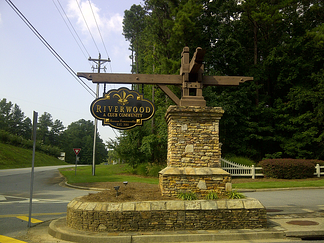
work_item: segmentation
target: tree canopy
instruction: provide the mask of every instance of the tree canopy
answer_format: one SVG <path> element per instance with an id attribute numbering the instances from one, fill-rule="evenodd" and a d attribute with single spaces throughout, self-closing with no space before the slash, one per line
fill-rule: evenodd
<path id="1" fill-rule="evenodd" d="M 226 111 L 220 122 L 220 139 L 223 156 L 233 154 L 251 158 L 256 161 L 268 157 L 324 159 L 324 129 L 323 125 L 324 113 L 323 91 L 324 75 L 324 7 L 321 0 L 278 0 L 274 1 L 258 0 L 185 0 L 145 0 L 143 6 L 135 5 L 125 12 L 123 25 L 126 39 L 131 40 L 125 34 L 136 32 L 140 39 L 140 44 L 136 50 L 132 49 L 137 57 L 134 65 L 138 66 L 137 72 L 144 73 L 171 74 L 179 74 L 181 50 L 185 46 L 189 46 L 191 53 L 199 46 L 206 50 L 205 61 L 205 75 L 253 76 L 255 81 L 244 83 L 237 87 L 209 87 L 204 89 L 204 95 L 208 106 L 221 106 Z M 139 161 L 152 162 L 153 151 L 150 146 L 161 149 L 161 154 L 166 153 L 167 133 L 164 118 L 165 110 L 172 102 L 158 89 L 147 85 L 144 90 L 145 96 L 154 100 L 157 111 L 153 123 L 137 131 L 123 132 L 114 145 L 116 151 L 122 147 L 128 147 Z M 132 25 L 128 10 L 134 14 L 132 18 L 141 23 L 140 30 Z M 162 164 L 166 158 L 161 156 L 157 159 Z M 175 87 L 170 87 L 176 93 L 181 92 Z M 124 154 L 120 152 L 121 158 L 126 158 Z M 135 43 L 131 41 L 131 46 Z"/>
<path id="2" fill-rule="evenodd" d="M 65 161 L 71 163 L 75 163 L 75 156 L 72 148 L 81 148 L 80 159 L 80 163 L 87 164 L 91 164 L 93 156 L 94 125 L 92 121 L 86 121 L 82 119 L 81 120 L 71 123 L 66 129 L 61 120 L 55 119 L 53 122 L 52 114 L 45 112 L 38 117 L 36 138 L 39 143 L 44 146 L 45 150 L 53 150 L 52 155 L 57 155 L 57 151 L 61 151 L 66 153 L 66 157 Z M 5 131 L 4 136 L 1 140 L 7 140 L 7 133 L 12 134 L 17 136 L 16 140 L 20 141 L 21 139 L 30 140 L 32 136 L 32 123 L 30 118 L 26 117 L 17 104 L 12 104 L 9 100 L 9 103 L 4 97 L 0 102 L 0 130 Z M 105 145 L 97 132 L 96 145 L 96 152 L 95 156 L 97 164 L 107 161 L 108 152 Z M 16 142 L 15 144 L 28 147 L 30 143 Z"/>

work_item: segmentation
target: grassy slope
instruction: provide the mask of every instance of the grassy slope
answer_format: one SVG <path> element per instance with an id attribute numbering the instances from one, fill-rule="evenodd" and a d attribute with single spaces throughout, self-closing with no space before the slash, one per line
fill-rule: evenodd
<path id="1" fill-rule="evenodd" d="M 0 169 L 21 168 L 27 167 L 31 167 L 32 165 L 32 150 L 22 148 L 13 146 L 11 145 L 0 143 Z M 42 153 L 36 152 L 35 155 L 35 166 L 41 166 L 62 165 L 68 164 L 56 158 Z"/>
<path id="2" fill-rule="evenodd" d="M 158 184 L 158 178 L 134 176 L 127 173 L 130 169 L 128 166 L 123 164 L 124 165 L 111 165 L 107 166 L 101 165 L 96 165 L 96 176 L 92 176 L 92 170 L 91 166 L 78 167 L 76 177 L 75 174 L 74 165 L 70 165 L 74 168 L 61 169 L 61 173 L 68 179 L 69 183 L 77 183 L 100 182 L 113 181 L 120 182 L 124 181 L 135 182 L 142 182 L 152 184 Z M 30 150 L 6 144 L 0 143 L 0 169 L 31 167 L 32 163 L 32 150 Z M 290 181 L 282 182 L 283 181 L 264 182 L 260 181 L 256 182 L 233 184 L 233 188 L 248 188 L 252 189 L 263 188 L 274 188 L 297 187 L 315 187 L 324 186 L 324 179 L 320 179 L 315 181 L 299 180 L 298 182 L 294 181 Z M 65 165 L 66 163 L 55 158 L 36 151 L 35 160 L 35 166 Z"/>

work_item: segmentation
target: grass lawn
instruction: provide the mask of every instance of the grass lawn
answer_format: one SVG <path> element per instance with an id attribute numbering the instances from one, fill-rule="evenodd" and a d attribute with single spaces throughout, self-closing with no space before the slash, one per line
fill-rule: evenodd
<path id="1" fill-rule="evenodd" d="M 139 182 L 151 184 L 158 184 L 158 177 L 147 177 L 129 174 L 132 168 L 125 164 L 119 164 L 117 165 L 96 165 L 96 171 L 95 176 L 92 176 L 92 166 L 87 166 L 77 167 L 77 174 L 75 175 L 75 167 L 67 168 L 63 168 L 59 170 L 67 179 L 69 183 L 80 183 L 103 182 L 121 182 L 125 181 L 134 182 Z M 250 178 L 239 179 L 233 178 L 233 189 L 251 189 L 274 188 L 304 187 L 317 187 L 324 186 L 324 179 L 319 178 L 315 178 L 292 180 L 268 179 L 256 179 L 254 180 Z M 240 181 L 245 181 L 241 184 Z"/>
<path id="2" fill-rule="evenodd" d="M 275 188 L 283 188 L 304 187 L 324 187 L 324 179 L 316 179 L 311 178 L 307 179 L 290 180 L 276 179 L 264 179 L 252 180 L 248 182 L 240 183 L 235 183 L 235 179 L 232 181 L 234 181 L 233 185 L 233 189 L 254 189 Z"/>
<path id="3" fill-rule="evenodd" d="M 80 183 L 103 182 L 121 182 L 125 181 L 132 182 L 141 182 L 151 184 L 158 184 L 158 177 L 146 177 L 128 174 L 131 168 L 125 164 L 119 164 L 117 165 L 96 165 L 95 172 L 95 176 L 92 175 L 92 166 L 87 166 L 77 167 L 77 171 L 75 176 L 75 167 L 71 168 L 64 168 L 59 170 L 67 179 L 68 183 Z"/>
<path id="4" fill-rule="evenodd" d="M 75 176 L 75 168 L 73 164 L 70 168 L 66 168 L 59 170 L 67 179 L 69 183 L 80 183 L 103 182 L 121 182 L 125 181 L 134 182 L 139 182 L 151 184 L 158 184 L 159 181 L 157 177 L 140 176 L 131 174 L 132 168 L 126 164 L 120 164 L 116 165 L 96 165 L 96 171 L 95 176 L 92 176 L 92 166 L 77 166 L 77 173 Z M 257 179 L 253 180 L 250 178 L 239 179 L 233 178 L 233 189 L 252 189 L 275 188 L 304 187 L 324 187 L 324 177 L 319 178 L 313 178 L 294 180 L 266 179 Z M 32 150 L 30 150 L 6 144 L 0 143 L 0 169 L 31 167 L 32 163 Z M 35 166 L 67 165 L 67 163 L 61 161 L 54 157 L 42 153 L 36 152 L 35 159 Z"/>

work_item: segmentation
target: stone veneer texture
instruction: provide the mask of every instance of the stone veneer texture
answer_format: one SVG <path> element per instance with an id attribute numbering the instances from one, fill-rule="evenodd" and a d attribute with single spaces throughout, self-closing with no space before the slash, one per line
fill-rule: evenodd
<path id="1" fill-rule="evenodd" d="M 224 192 L 226 188 L 226 184 L 231 182 L 231 177 L 229 173 L 219 168 L 201 167 L 203 168 L 191 167 L 167 167 L 159 172 L 159 184 L 161 191 L 162 195 L 170 196 L 176 198 L 179 192 L 192 192 L 196 194 L 199 199 L 204 199 L 207 194 L 211 191 L 215 191 L 219 193 Z"/>
<path id="2" fill-rule="evenodd" d="M 174 167 L 216 167 L 220 168 L 220 161 L 221 153 L 219 145 L 219 121 L 224 111 L 222 108 L 216 107 L 198 107 L 190 106 L 186 107 L 170 106 L 167 111 L 165 117 L 168 124 L 168 143 L 167 166 Z"/>
<path id="3" fill-rule="evenodd" d="M 135 231 L 156 231 L 179 230 L 204 230 L 227 229 L 250 229 L 263 228 L 267 226 L 266 211 L 263 205 L 257 199 L 213 200 L 177 201 L 178 200 L 162 201 L 128 202 L 118 203 L 92 202 L 83 202 L 81 197 L 73 199 L 68 205 L 67 216 L 67 226 L 79 230 L 83 230 L 95 232 L 112 232 Z"/>
<path id="4" fill-rule="evenodd" d="M 159 172 L 159 183 L 162 195 L 176 197 L 179 192 L 183 192 L 190 191 L 195 193 L 199 199 L 203 199 L 211 191 L 216 191 L 221 193 L 225 190 L 226 184 L 231 182 L 230 174 L 220 168 L 220 164 L 221 152 L 219 144 L 219 121 L 224 112 L 223 108 L 214 107 L 178 106 L 170 106 L 167 111 L 165 116 L 168 126 L 168 142 L 167 167 Z"/>

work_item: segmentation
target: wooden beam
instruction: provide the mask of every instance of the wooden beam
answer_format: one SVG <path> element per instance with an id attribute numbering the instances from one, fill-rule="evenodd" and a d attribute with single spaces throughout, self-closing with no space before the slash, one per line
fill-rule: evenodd
<path id="1" fill-rule="evenodd" d="M 182 76 L 178 75 L 172 75 L 150 74 L 126 74 L 104 73 L 86 73 L 78 72 L 77 75 L 79 77 L 83 77 L 89 80 L 92 80 L 93 83 L 110 83 L 137 84 L 153 84 L 174 85 L 181 85 L 182 83 Z"/>
<path id="2" fill-rule="evenodd" d="M 204 76 L 203 78 L 203 82 L 202 82 L 204 86 L 236 86 L 247 81 L 252 81 L 253 79 L 253 77 L 247 77 L 241 76 L 243 77 L 237 76 Z"/>
<path id="3" fill-rule="evenodd" d="M 204 56 L 206 51 L 199 47 L 198 47 L 195 52 L 193 57 L 190 63 L 189 69 L 189 73 L 198 73 L 199 70 L 203 63 Z"/>
<path id="4" fill-rule="evenodd" d="M 111 83 L 138 84 L 175 85 L 182 85 L 182 75 L 172 75 L 150 74 L 125 74 L 103 73 L 77 73 L 77 77 L 83 77 L 89 80 L 92 80 L 93 83 Z M 204 86 L 236 86 L 247 81 L 253 80 L 253 77 L 227 76 L 203 76 L 203 80 L 202 82 Z"/>
<path id="5" fill-rule="evenodd" d="M 180 104 L 180 100 L 166 85 L 162 85 L 160 84 L 158 85 L 161 90 L 167 95 L 168 95 L 168 96 L 175 104 L 179 106 Z"/>

